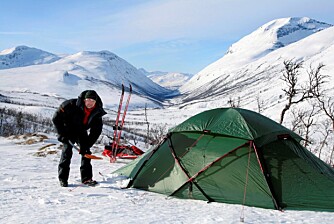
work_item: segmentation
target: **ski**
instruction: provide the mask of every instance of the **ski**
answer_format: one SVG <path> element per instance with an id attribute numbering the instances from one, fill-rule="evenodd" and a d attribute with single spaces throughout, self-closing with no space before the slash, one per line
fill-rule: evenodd
<path id="1" fill-rule="evenodd" d="M 132 145 L 131 147 L 122 145 L 122 143 L 120 146 L 120 141 L 122 137 L 122 132 L 131 97 L 132 95 L 132 86 L 133 85 L 129 84 L 129 92 L 127 96 L 127 100 L 123 112 L 122 109 L 123 102 L 124 96 L 124 86 L 122 83 L 122 94 L 120 100 L 117 116 L 114 129 L 113 138 L 109 137 L 111 136 L 106 136 L 111 139 L 112 139 L 112 143 L 110 145 L 106 145 L 104 150 L 101 154 L 109 159 L 110 163 L 114 163 L 118 159 L 132 160 L 136 158 L 140 155 L 144 153 L 143 151 L 136 147 Z M 125 150 L 129 150 L 133 153 L 136 155 L 130 155 L 129 152 L 125 153 L 122 152 Z"/>
<path id="2" fill-rule="evenodd" d="M 119 128 L 118 126 L 120 114 L 122 106 L 124 95 L 124 86 L 122 83 L 122 92 L 120 98 L 119 105 L 116 118 L 115 123 L 114 131 L 113 135 L 112 150 L 111 148 L 112 152 L 112 157 L 114 154 L 116 143 L 117 132 Z"/>
<path id="3" fill-rule="evenodd" d="M 128 110 L 130 100 L 132 92 L 132 87 L 130 83 L 130 88 L 128 98 L 126 102 L 126 104 L 123 113 L 121 121 L 121 123 L 118 128 L 119 117 L 121 112 L 120 111 L 117 115 L 118 117 L 117 121 L 117 125 L 116 125 L 118 130 L 116 133 L 116 137 L 114 138 L 112 146 L 111 151 L 112 154 L 110 158 L 110 162 L 112 163 L 116 162 L 116 158 L 118 151 L 118 147 L 120 140 L 124 123 L 125 118 L 127 110 Z M 120 106 L 120 110 L 122 109 Z M 122 104 L 121 102 L 120 105 Z"/>
<path id="4" fill-rule="evenodd" d="M 120 129 L 118 133 L 118 135 L 116 141 L 116 145 L 115 149 L 116 147 L 115 158 L 118 152 L 118 148 L 120 141 L 122 131 L 124 124 L 125 119 L 129 104 L 132 92 L 132 86 L 130 83 L 129 89 L 129 93 L 126 104 L 124 109 L 122 118 L 121 120 Z"/>

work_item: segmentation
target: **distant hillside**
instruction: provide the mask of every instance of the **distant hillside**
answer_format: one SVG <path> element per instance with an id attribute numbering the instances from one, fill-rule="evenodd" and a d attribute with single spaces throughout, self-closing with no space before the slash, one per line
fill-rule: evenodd
<path id="1" fill-rule="evenodd" d="M 175 72 L 165 72 L 157 71 L 149 72 L 142 68 L 139 70 L 153 81 L 161 86 L 171 90 L 177 90 L 183 85 L 193 76 L 192 74 Z"/>
<path id="2" fill-rule="evenodd" d="M 272 52 L 285 47 L 306 37 L 316 33 L 324 29 L 331 27 L 332 25 L 321 22 L 305 17 L 301 18 L 284 18 L 271 21 L 265 24 L 253 32 L 232 45 L 224 56 L 215 62 L 209 65 L 197 74 L 193 76 L 193 78 L 179 89 L 183 93 L 190 92 L 202 86 L 204 87 L 207 83 L 211 82 L 220 77 L 223 77 L 229 74 L 239 71 L 246 65 L 259 59 L 264 57 Z"/>
<path id="3" fill-rule="evenodd" d="M 282 90 L 288 88 L 287 83 L 283 81 L 284 62 L 290 60 L 297 63 L 303 62 L 302 67 L 298 71 L 298 78 L 297 89 L 302 89 L 309 81 L 309 72 L 321 64 L 325 65 L 321 71 L 327 81 L 322 85 L 326 98 L 326 104 L 329 110 L 333 113 L 334 97 L 334 28 L 330 25 L 305 18 L 289 18 L 271 21 L 233 45 L 225 56 L 207 67 L 197 74 L 180 89 L 182 95 L 172 101 L 185 110 L 205 110 L 211 108 L 236 106 L 256 111 L 278 122 L 282 111 L 288 103 L 286 93 Z M 323 110 L 315 109 L 316 113 L 312 112 L 312 107 L 320 104 L 315 100 L 306 100 L 301 103 L 292 105 L 285 117 L 283 125 L 291 129 L 299 125 L 297 132 L 303 136 L 309 132 L 312 139 L 308 149 L 314 153 L 319 153 L 322 147 L 321 159 L 334 162 L 334 148 L 333 121 L 325 114 Z M 312 124 L 307 131 L 305 126 L 296 123 L 301 116 L 308 116 Z M 294 100 L 298 100 L 301 96 L 297 94 Z"/>
<path id="4" fill-rule="evenodd" d="M 0 69 L 0 88 L 4 95 L 10 95 L 11 91 L 29 93 L 37 93 L 64 98 L 68 98 L 77 97 L 84 89 L 94 89 L 106 99 L 109 104 L 114 105 L 118 104 L 118 97 L 120 94 L 120 88 L 123 83 L 128 88 L 130 83 L 132 85 L 134 94 L 133 99 L 137 99 L 138 104 L 132 103 L 137 106 L 145 104 L 145 103 L 154 107 L 162 105 L 164 99 L 170 95 L 172 91 L 162 87 L 154 82 L 133 66 L 118 56 L 108 51 L 94 52 L 85 51 L 59 58 L 50 53 L 45 53 L 44 51 L 24 46 L 14 48 L 2 51 L 1 55 L 2 59 L 10 59 L 16 63 L 11 63 L 11 68 L 4 68 Z"/>
<path id="5" fill-rule="evenodd" d="M 120 87 L 123 83 L 127 89 L 131 82 L 134 90 L 130 105 L 131 109 L 148 107 L 158 109 L 151 113 L 161 112 L 159 116 L 150 116 L 157 123 L 166 123 L 174 125 L 176 121 L 184 120 L 189 115 L 213 108 L 234 106 L 256 111 L 278 122 L 280 118 L 280 113 L 287 103 L 287 97 L 284 91 L 288 84 L 283 81 L 284 62 L 288 60 L 298 63 L 304 62 L 299 72 L 297 88 L 302 89 L 307 84 L 310 71 L 320 64 L 325 64 L 321 72 L 327 79 L 323 86 L 326 97 L 326 103 L 330 111 L 334 112 L 334 26 L 305 17 L 302 18 L 285 18 L 274 20 L 263 25 L 231 46 L 225 56 L 211 64 L 188 80 L 188 74 L 156 72 L 150 73 L 136 68 L 118 56 L 108 51 L 94 52 L 85 51 L 62 57 L 44 54 L 42 50 L 30 49 L 26 46 L 25 52 L 36 52 L 32 57 L 12 56 L 16 48 L 5 50 L 0 53 L 1 58 L 12 59 L 11 64 L 12 68 L 7 67 L 0 69 L 0 106 L 5 107 L 15 107 L 23 110 L 36 111 L 47 108 L 50 112 L 63 100 L 68 98 L 77 97 L 80 92 L 86 89 L 95 89 L 101 95 L 105 107 L 115 111 L 118 104 L 120 93 Z M 332 128 L 332 121 L 323 111 L 317 109 L 310 119 L 313 123 L 307 131 L 299 127 L 296 131 L 302 136 L 310 132 L 309 150 L 320 155 L 324 161 L 334 161 L 334 136 Z M 296 129 L 296 119 L 303 114 L 311 114 L 313 106 L 317 106 L 318 102 L 314 100 L 308 100 L 292 106 L 287 113 L 283 123 L 286 128 Z M 145 128 L 142 122 L 139 128 Z M 143 114 L 142 111 L 136 114 Z"/>
<path id="6" fill-rule="evenodd" d="M 54 62 L 60 59 L 57 55 L 44 51 L 35 48 L 31 48 L 26 46 L 18 46 L 16 47 L 4 50 L 0 52 L 0 69 L 4 69 L 20 67 L 42 64 L 46 64 Z"/>

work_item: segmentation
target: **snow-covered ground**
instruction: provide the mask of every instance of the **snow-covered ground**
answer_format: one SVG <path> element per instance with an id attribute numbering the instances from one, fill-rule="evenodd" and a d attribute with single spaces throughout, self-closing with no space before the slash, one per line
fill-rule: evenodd
<path id="1" fill-rule="evenodd" d="M 100 184 L 95 187 L 87 187 L 80 184 L 80 176 L 79 171 L 80 157 L 75 151 L 72 159 L 71 170 L 68 188 L 60 188 L 57 177 L 57 167 L 60 154 L 59 144 L 54 135 L 44 139 L 39 136 L 31 136 L 27 138 L 22 137 L 16 138 L 6 138 L 0 137 L 0 153 L 1 157 L 0 176 L 0 206 L 1 210 L 0 223 L 118 223 L 233 223 L 241 223 L 239 218 L 244 217 L 244 223 L 320 223 L 325 224 L 334 223 L 334 213 L 306 211 L 280 211 L 219 203 L 206 203 L 205 201 L 185 200 L 169 198 L 164 195 L 157 194 L 136 189 L 120 189 L 126 184 L 127 179 L 111 173 L 125 163 L 110 163 L 106 160 L 98 160 L 92 161 L 94 173 L 94 177 Z M 98 145 L 92 151 L 99 155 L 104 146 Z M 45 157 L 36 155 L 37 151 L 41 154 L 46 153 Z M 38 141 L 33 143 L 33 139 Z"/>

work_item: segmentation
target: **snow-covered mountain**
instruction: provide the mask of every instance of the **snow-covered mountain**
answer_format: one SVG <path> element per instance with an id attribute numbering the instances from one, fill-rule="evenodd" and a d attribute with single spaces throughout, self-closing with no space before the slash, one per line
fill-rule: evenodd
<path id="1" fill-rule="evenodd" d="M 123 59 L 112 53 L 108 51 L 93 52 L 86 51 L 68 56 L 62 59 L 55 63 L 55 65 L 59 64 L 72 65 L 76 66 L 66 71 L 73 74 L 77 73 L 79 74 L 86 75 L 84 77 L 89 79 L 102 81 L 103 82 L 108 82 L 112 85 L 117 86 L 121 86 L 122 83 L 127 87 L 130 83 L 133 87 L 134 91 L 158 99 L 162 99 L 164 95 L 168 94 L 170 91 L 161 87 L 152 81 L 140 72 L 140 71 Z M 86 70 L 83 73 L 82 69 Z"/>
<path id="2" fill-rule="evenodd" d="M 236 106 L 256 111 L 274 120 L 279 122 L 281 112 L 287 103 L 283 89 L 287 89 L 287 84 L 282 80 L 284 67 L 284 61 L 292 60 L 296 62 L 303 62 L 298 81 L 299 86 L 303 86 L 308 80 L 308 72 L 320 64 L 325 64 L 321 72 L 326 78 L 326 85 L 322 85 L 326 92 L 327 97 L 332 97 L 334 93 L 334 27 L 330 25 L 305 18 L 289 18 L 271 21 L 233 45 L 225 56 L 207 67 L 194 76 L 190 81 L 180 88 L 182 95 L 172 100 L 181 108 L 188 110 L 206 110 L 210 108 Z M 324 113 L 319 111 L 313 118 L 314 125 L 310 128 L 313 145 L 309 149 L 317 150 L 315 146 L 324 140 L 320 128 L 329 119 Z M 308 111 L 317 103 L 314 101 L 306 101 L 301 104 L 294 105 L 284 119 L 283 125 L 292 129 L 295 113 L 299 111 Z M 334 135 L 326 140 L 327 147 L 321 158 L 329 158 L 332 150 Z"/>
<path id="3" fill-rule="evenodd" d="M 211 81 L 205 82 L 205 84 L 193 89 L 182 96 L 181 101 L 186 105 L 196 105 L 200 107 L 213 107 L 225 105 L 230 98 L 236 99 L 240 96 L 242 106 L 248 105 L 249 106 L 253 104 L 252 109 L 256 108 L 256 97 L 260 96 L 263 100 L 267 102 L 266 107 L 274 106 L 275 105 L 279 107 L 279 103 L 283 101 L 278 97 L 284 95 L 282 78 L 282 72 L 284 68 L 283 63 L 286 60 L 304 61 L 304 66 L 301 72 L 300 83 L 307 81 L 307 72 L 311 66 L 316 66 L 321 63 L 325 65 L 323 71 L 329 78 L 326 87 L 332 90 L 334 90 L 334 35 L 334 27 L 331 27 L 307 37 L 299 41 L 277 50 L 255 61 L 249 63 L 243 66 L 228 70 L 219 69 L 211 71 L 218 76 Z M 206 77 L 198 76 L 198 82 Z M 208 76 L 212 73 L 207 73 Z"/>
<path id="4" fill-rule="evenodd" d="M 136 106 L 147 103 L 152 106 L 158 106 L 161 102 L 171 91 L 164 88 L 155 83 L 130 64 L 123 59 L 108 51 L 94 52 L 85 51 L 59 58 L 53 62 L 40 60 L 39 64 L 35 63 L 38 58 L 42 59 L 42 51 L 37 49 L 21 46 L 13 50 L 3 50 L 1 56 L 4 58 L 11 58 L 18 48 L 22 50 L 24 57 L 17 57 L 16 67 L 4 69 L 0 70 L 0 78 L 1 80 L 0 87 L 2 94 L 10 96 L 12 91 L 29 93 L 37 93 L 44 95 L 59 97 L 64 99 L 68 98 L 77 97 L 84 89 L 95 89 L 107 101 L 109 105 L 117 105 L 120 93 L 120 88 L 123 83 L 127 89 L 130 83 L 133 87 L 134 97 L 137 102 Z M 18 66 L 21 65 L 31 65 L 24 67 Z"/>
<path id="5" fill-rule="evenodd" d="M 61 58 L 54 54 L 38 49 L 25 46 L 18 46 L 16 47 L 4 50 L 0 52 L 0 69 L 6 69 L 11 68 L 28 66 L 32 65 L 45 64 L 51 63 L 56 61 Z"/>
<path id="6" fill-rule="evenodd" d="M 188 73 L 172 72 L 167 72 L 157 71 L 149 72 L 142 68 L 138 69 L 154 82 L 168 89 L 175 90 L 177 90 L 189 80 L 193 75 Z"/>
<path id="7" fill-rule="evenodd" d="M 305 18 L 288 18 L 273 21 L 268 23 L 249 35 L 232 45 L 231 49 L 239 49 L 239 51 L 230 51 L 224 57 L 213 63 L 198 73 L 188 82 L 180 88 L 183 96 L 177 100 L 185 105 L 198 105 L 194 107 L 214 107 L 226 105 L 229 99 L 241 98 L 241 105 L 256 108 L 256 99 L 259 95 L 266 103 L 266 108 L 275 105 L 279 107 L 279 103 L 283 101 L 279 99 L 280 95 L 284 95 L 281 77 L 282 77 L 283 63 L 286 60 L 304 61 L 304 68 L 300 82 L 307 80 L 307 70 L 311 65 L 315 66 L 320 63 L 326 64 L 324 72 L 330 77 L 331 84 L 333 83 L 334 75 L 334 28 L 330 25 Z M 262 48 L 261 51 L 263 53 L 261 57 L 257 56 L 259 52 L 259 47 L 266 39 L 269 32 L 272 40 L 276 38 L 276 42 L 269 44 L 267 48 Z M 284 38 L 285 47 L 283 44 L 277 49 L 271 48 Z M 285 37 L 280 30 L 289 30 L 292 32 L 285 32 Z M 291 36 L 294 41 L 288 41 L 287 35 Z M 239 58 L 249 58 L 240 63 Z M 327 85 L 333 89 L 333 85 Z M 294 38 L 297 36 L 301 37 L 298 39 Z M 308 30 L 304 27 L 310 27 Z"/>
<path id="8" fill-rule="evenodd" d="M 264 100 L 272 105 L 276 105 L 280 101 L 277 97 L 284 94 L 282 91 L 282 80 L 280 79 L 283 68 L 283 62 L 286 60 L 304 61 L 305 69 L 307 69 L 311 64 L 315 66 L 320 63 L 325 64 L 328 75 L 332 76 L 334 70 L 333 66 L 333 56 L 334 29 L 331 25 L 315 21 L 304 17 L 305 18 L 288 18 L 275 20 L 264 25 L 249 35 L 243 38 L 238 42 L 232 45 L 227 54 L 222 58 L 203 69 L 184 85 L 179 89 L 183 95 L 178 101 L 183 103 L 183 106 L 190 105 L 197 105 L 197 107 L 213 107 L 225 105 L 229 99 L 242 98 L 241 105 L 256 105 L 255 100 L 256 96 L 263 95 Z M 266 93 L 269 91 L 273 92 L 270 94 Z M 291 40 L 286 38 L 290 36 Z M 279 45 L 276 43 L 283 43 Z"/>
<path id="9" fill-rule="evenodd" d="M 220 77 L 226 76 L 226 74 L 232 74 L 236 71 L 240 70 L 241 67 L 264 57 L 268 54 L 289 45 L 317 32 L 332 26 L 332 25 L 321 22 L 305 17 L 301 18 L 285 18 L 274 20 L 265 24 L 253 32 L 232 45 L 223 57 L 215 62 L 209 65 L 197 74 L 188 82 L 179 89 L 181 93 L 193 92 L 196 89 L 209 83 Z"/>
<path id="10" fill-rule="evenodd" d="M 135 68 L 124 60 L 110 52 L 105 51 L 97 52 L 81 52 L 61 58 L 51 63 L 0 70 L 0 102 L 18 102 L 36 105 L 36 98 L 41 106 L 49 105 L 53 107 L 66 98 L 76 97 L 80 92 L 86 89 L 96 89 L 103 99 L 106 107 L 115 109 L 118 103 L 120 92 L 119 88 L 122 82 L 127 86 L 131 82 L 136 93 L 131 100 L 130 107 L 158 107 L 172 103 L 174 107 L 164 108 L 164 110 L 154 110 L 159 115 L 149 117 L 156 123 L 166 123 L 174 125 L 194 114 L 208 109 L 220 107 L 229 107 L 232 100 L 242 108 L 256 111 L 278 122 L 280 114 L 286 103 L 285 96 L 283 90 L 285 84 L 282 80 L 283 62 L 287 60 L 304 61 L 304 66 L 301 70 L 299 82 L 302 86 L 308 77 L 307 72 L 310 66 L 314 67 L 321 63 L 325 65 L 322 71 L 324 75 L 328 76 L 327 93 L 330 97 L 334 95 L 334 29 L 331 25 L 306 18 L 284 18 L 269 22 L 231 46 L 225 56 L 207 67 L 193 77 L 179 89 L 182 95 L 171 99 L 175 91 L 168 90 L 155 83 L 146 76 L 143 71 Z M 311 108 L 313 102 L 306 102 L 292 108 L 296 110 Z M 290 111 L 287 115 L 283 125 L 290 128 L 293 115 Z M 326 117 L 323 113 L 318 113 L 315 118 L 319 125 Z M 319 132 L 313 128 L 312 132 L 315 143 L 320 141 Z M 327 139 L 329 147 L 334 141 L 332 137 Z M 324 158 L 330 154 L 328 148 Z M 160 72 L 157 77 L 165 75 Z M 163 101 L 166 97 L 169 101 Z"/>

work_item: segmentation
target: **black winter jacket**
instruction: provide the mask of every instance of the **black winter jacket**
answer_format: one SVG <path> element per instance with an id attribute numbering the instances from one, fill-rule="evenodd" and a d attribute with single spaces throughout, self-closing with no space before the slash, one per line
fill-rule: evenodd
<path id="1" fill-rule="evenodd" d="M 97 96 L 96 104 L 94 109 L 89 116 L 88 121 L 86 125 L 83 124 L 84 114 L 84 97 L 87 91 L 81 93 L 77 99 L 73 99 L 67 100 L 63 102 L 55 113 L 53 117 L 53 122 L 59 136 L 58 139 L 64 139 L 79 143 L 81 150 L 88 152 L 90 147 L 94 144 L 100 135 L 103 127 L 102 118 L 106 113 L 103 108 L 103 104 L 99 96 Z M 87 132 L 88 129 L 90 129 L 89 134 Z"/>

